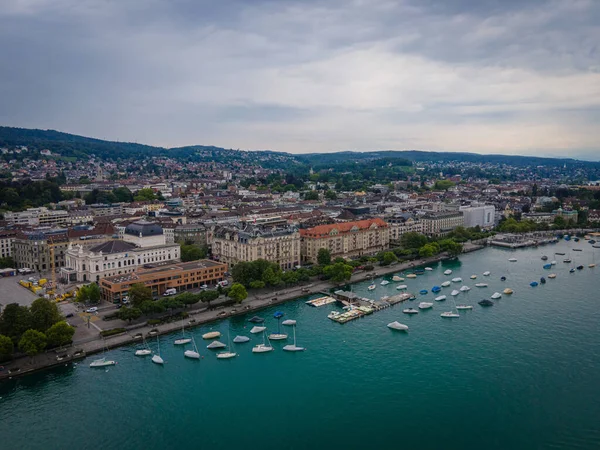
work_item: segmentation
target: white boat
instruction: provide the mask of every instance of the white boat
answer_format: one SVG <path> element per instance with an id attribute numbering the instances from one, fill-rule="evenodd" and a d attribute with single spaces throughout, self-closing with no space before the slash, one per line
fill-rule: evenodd
<path id="1" fill-rule="evenodd" d="M 477 277 L 478 276 L 474 274 L 470 276 L 470 279 L 476 279 Z"/>
<path id="2" fill-rule="evenodd" d="M 449 312 L 444 312 L 440 314 L 441 317 L 446 318 L 459 318 L 460 316 L 459 314 L 452 311 L 447 311 Z"/>
<path id="3" fill-rule="evenodd" d="M 462 278 L 458 277 L 454 278 L 453 277 L 452 282 L 453 282 L 457 283 L 462 282 Z"/>
<path id="4" fill-rule="evenodd" d="M 271 345 L 266 343 L 266 336 L 264 332 L 263 333 L 263 343 L 255 345 L 252 350 L 253 353 L 264 353 L 269 352 L 274 350 L 272 346 Z"/>
<path id="5" fill-rule="evenodd" d="M 462 305 L 457 305 L 456 308 L 458 310 L 472 310 L 473 308 L 473 306 L 469 305 L 464 305 L 460 304 Z"/>
<path id="6" fill-rule="evenodd" d="M 396 321 L 392 322 L 387 325 L 388 328 L 399 331 L 408 331 L 408 326 L 404 324 L 402 324 Z"/>
<path id="7" fill-rule="evenodd" d="M 152 356 L 152 362 L 159 365 L 163 365 L 164 364 L 164 360 L 163 359 L 160 355 L 160 342 L 158 336 L 157 337 L 157 353 Z"/>
<path id="8" fill-rule="evenodd" d="M 447 299 L 446 295 L 442 295 L 437 297 L 433 300 L 438 301 L 443 301 Z"/>
<path id="9" fill-rule="evenodd" d="M 548 278 L 552 279 L 556 278 L 556 274 L 552 273 L 548 275 Z"/>
<path id="10" fill-rule="evenodd" d="M 554 260 L 549 264 L 554 265 L 558 264 L 557 263 L 557 262 L 558 261 Z"/>
<path id="11" fill-rule="evenodd" d="M 401 277 L 397 275 L 394 275 L 392 279 L 392 281 L 396 282 L 400 282 L 404 281 L 404 278 Z"/>
<path id="12" fill-rule="evenodd" d="M 296 345 L 296 335 L 295 331 L 296 327 L 294 325 L 293 329 L 293 333 L 294 339 L 293 344 L 289 344 L 284 346 L 283 349 L 285 351 L 295 352 L 304 351 L 305 349 L 304 347 L 300 347 Z"/>
<path id="13" fill-rule="evenodd" d="M 483 273 L 484 276 L 488 276 L 492 273 L 490 271 L 486 271 L 484 272 Z"/>
<path id="14" fill-rule="evenodd" d="M 296 325 L 296 320 L 290 319 L 289 319 L 282 322 L 282 325 L 287 326 L 292 326 Z"/>
<path id="15" fill-rule="evenodd" d="M 434 303 L 426 302 L 420 302 L 418 306 L 419 309 L 428 309 L 432 308 L 433 304 Z"/>
<path id="16" fill-rule="evenodd" d="M 287 334 L 277 333 L 272 333 L 268 336 L 269 340 L 285 340 L 289 337 L 288 336 Z"/>
<path id="17" fill-rule="evenodd" d="M 451 282 L 450 281 L 446 281 L 442 283 L 441 284 L 442 287 L 447 287 L 451 285 Z"/>
<path id="18" fill-rule="evenodd" d="M 452 296 L 456 296 L 459 295 L 460 291 L 456 290 L 453 290 L 451 293 Z"/>
<path id="19" fill-rule="evenodd" d="M 517 258 L 512 257 L 514 258 L 509 258 L 508 261 L 511 262 L 517 262 Z"/>
<path id="20" fill-rule="evenodd" d="M 217 331 L 212 331 L 214 332 L 209 332 L 202 335 L 202 338 L 206 340 L 211 339 L 219 338 L 221 335 L 221 333 Z"/>
<path id="21" fill-rule="evenodd" d="M 193 337 L 192 338 L 192 350 L 186 350 L 184 353 L 184 357 L 186 357 L 192 359 L 200 359 L 200 354 L 199 354 L 197 346 Z"/>
<path id="22" fill-rule="evenodd" d="M 250 338 L 246 336 L 241 335 L 237 335 L 233 340 L 234 343 L 245 343 L 250 341 Z"/>
<path id="23" fill-rule="evenodd" d="M 497 299 L 501 298 L 502 295 L 498 292 L 494 292 L 496 293 L 492 294 L 491 298 L 493 299 Z"/>
<path id="24" fill-rule="evenodd" d="M 425 267 L 425 269 L 423 270 L 429 271 L 433 271 L 433 268 L 429 267 Z"/>
<path id="25" fill-rule="evenodd" d="M 142 349 L 136 350 L 135 355 L 136 356 L 147 356 L 152 354 L 152 352 L 145 340 L 145 338 L 143 338 L 143 342 L 144 348 Z"/>
<path id="26" fill-rule="evenodd" d="M 214 341 L 207 345 L 207 349 L 214 349 L 225 348 L 226 346 L 227 345 L 219 341 Z"/>
<path id="27" fill-rule="evenodd" d="M 452 270 L 448 269 L 444 271 L 444 275 L 450 275 L 452 274 Z"/>
<path id="28" fill-rule="evenodd" d="M 186 338 L 185 334 L 184 323 L 183 318 L 182 321 L 182 338 L 178 339 L 174 341 L 174 345 L 184 345 L 191 342 L 192 339 L 190 338 Z"/>
<path id="29" fill-rule="evenodd" d="M 338 317 L 341 313 L 337 311 L 331 311 L 328 315 L 327 317 L 332 320 L 333 320 Z"/>
<path id="30" fill-rule="evenodd" d="M 380 284 L 384 286 L 390 283 L 390 281 L 386 280 L 382 280 Z"/>
<path id="31" fill-rule="evenodd" d="M 406 314 L 410 315 L 414 314 L 418 314 L 419 311 L 417 309 L 413 308 L 407 308 L 403 310 L 403 313 Z"/>
<path id="32" fill-rule="evenodd" d="M 254 326 L 250 331 L 250 333 L 255 334 L 257 334 L 262 332 L 267 329 L 263 326 Z"/>
<path id="33" fill-rule="evenodd" d="M 470 291 L 471 288 L 469 286 L 463 285 L 460 289 L 461 292 L 465 292 Z"/>
<path id="34" fill-rule="evenodd" d="M 227 350 L 223 352 L 218 353 L 217 355 L 217 359 L 229 359 L 237 356 L 237 353 L 233 352 L 231 352 L 230 347 L 231 349 L 230 340 L 230 335 L 228 331 L 228 339 Z"/>
<path id="35" fill-rule="evenodd" d="M 113 360 L 108 360 L 104 357 L 99 359 L 98 359 L 91 362 L 89 366 L 92 368 L 98 368 L 110 366 L 118 364 Z"/>
<path id="36" fill-rule="evenodd" d="M 488 284 L 486 283 L 476 283 L 475 286 L 479 288 L 483 288 L 488 287 Z"/>
<path id="37" fill-rule="evenodd" d="M 405 277 L 408 278 L 412 279 L 417 278 L 417 275 L 413 273 L 409 274 Z"/>
<path id="38" fill-rule="evenodd" d="M 395 289 L 400 290 L 405 290 L 409 287 L 406 285 L 400 285 Z"/>
<path id="39" fill-rule="evenodd" d="M 376 285 L 374 284 L 372 284 L 368 286 L 368 290 L 370 291 L 375 289 L 376 287 Z"/>

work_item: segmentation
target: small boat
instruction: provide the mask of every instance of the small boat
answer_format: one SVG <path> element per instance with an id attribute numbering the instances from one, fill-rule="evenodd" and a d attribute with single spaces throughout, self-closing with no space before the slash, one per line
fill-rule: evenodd
<path id="1" fill-rule="evenodd" d="M 384 286 L 390 283 L 390 281 L 386 280 L 382 280 L 380 284 L 383 286 Z"/>
<path id="2" fill-rule="evenodd" d="M 570 273 L 574 273 L 575 271 L 574 267 L 573 269 L 572 267 L 569 271 Z"/>
<path id="3" fill-rule="evenodd" d="M 289 344 L 284 346 L 283 349 L 285 351 L 295 352 L 304 351 L 305 349 L 304 347 L 300 347 L 296 345 L 296 335 L 295 331 L 296 327 L 294 325 L 293 330 L 293 335 L 294 337 L 293 344 Z"/>
<path id="4" fill-rule="evenodd" d="M 517 258 L 512 257 L 514 258 L 509 258 L 508 261 L 511 262 L 517 262 Z"/>
<path id="5" fill-rule="evenodd" d="M 332 320 L 338 317 L 341 313 L 337 311 L 331 311 L 328 315 L 327 317 Z"/>
<path id="6" fill-rule="evenodd" d="M 483 288 L 488 287 L 488 284 L 486 283 L 476 283 L 475 286 L 479 288 Z"/>
<path id="7" fill-rule="evenodd" d="M 574 251 L 581 252 L 583 251 L 583 249 L 577 248 L 573 248 L 572 250 Z"/>
<path id="8" fill-rule="evenodd" d="M 228 331 L 228 339 L 227 350 L 223 352 L 218 353 L 217 355 L 217 359 L 230 359 L 237 356 L 237 352 L 231 352 L 230 347 L 231 349 L 230 340 L 230 336 Z"/>
<path id="9" fill-rule="evenodd" d="M 296 320 L 290 319 L 289 319 L 282 322 L 282 325 L 287 326 L 292 326 L 296 325 Z"/>
<path id="10" fill-rule="evenodd" d="M 161 365 L 165 364 L 164 363 L 164 361 L 160 354 L 160 342 L 158 336 L 157 337 L 157 353 L 153 355 L 151 361 L 156 364 Z"/>
<path id="11" fill-rule="evenodd" d="M 185 332 L 183 318 L 182 321 L 182 338 L 178 339 L 174 341 L 174 345 L 184 345 L 191 342 L 192 339 L 185 336 Z"/>
<path id="12" fill-rule="evenodd" d="M 462 278 L 458 277 L 454 278 L 453 277 L 452 282 L 453 282 L 457 283 L 462 282 Z"/>
<path id="13" fill-rule="evenodd" d="M 593 245 L 594 244 L 596 244 L 596 241 L 593 239 L 591 239 L 590 238 L 589 243 Z"/>
<path id="14" fill-rule="evenodd" d="M 152 352 L 145 340 L 145 338 L 143 338 L 143 342 L 144 348 L 135 351 L 135 356 L 147 356 L 151 354 L 152 354 Z"/>
<path id="15" fill-rule="evenodd" d="M 444 275 L 450 275 L 452 274 L 452 270 L 448 269 L 444 271 Z"/>
<path id="16" fill-rule="evenodd" d="M 565 241 L 569 241 L 571 239 L 570 235 L 565 235 L 564 238 Z"/>
<path id="17" fill-rule="evenodd" d="M 439 286 L 433 286 L 431 290 L 432 293 L 437 293 L 441 291 L 441 287 Z"/>
<path id="18" fill-rule="evenodd" d="M 425 289 L 423 289 L 418 292 L 422 295 L 425 295 L 429 292 Z"/>
<path id="19" fill-rule="evenodd" d="M 501 294 L 498 292 L 494 292 L 496 293 L 492 294 L 491 298 L 494 299 L 499 299 L 501 298 Z"/>
<path id="20" fill-rule="evenodd" d="M 591 263 L 587 266 L 590 268 L 592 268 L 596 267 L 596 264 L 595 263 Z"/>
<path id="21" fill-rule="evenodd" d="M 534 287 L 538 286 L 538 282 L 536 281 L 532 281 L 531 283 L 530 281 L 530 286 L 533 287 Z"/>
<path id="22" fill-rule="evenodd" d="M 420 304 L 419 302 L 418 308 L 423 310 L 426 309 L 431 309 L 433 305 L 433 303 L 427 302 L 421 302 Z"/>
<path id="23" fill-rule="evenodd" d="M 552 273 L 548 275 L 548 278 L 552 279 L 556 278 L 556 274 Z"/>
<path id="24" fill-rule="evenodd" d="M 540 278 L 540 283 L 543 284 L 547 283 L 546 282 L 546 279 L 543 277 Z"/>
<path id="25" fill-rule="evenodd" d="M 417 314 L 420 312 L 417 309 L 413 308 L 406 308 L 408 309 L 404 309 L 403 312 L 405 314 L 411 315 L 412 314 Z"/>
<path id="26" fill-rule="evenodd" d="M 566 263 L 570 263 L 573 261 L 569 258 L 566 258 L 562 260 L 564 261 L 562 262 Z"/>
<path id="27" fill-rule="evenodd" d="M 219 341 L 212 341 L 207 347 L 207 349 L 216 349 L 223 348 L 227 347 L 227 345 Z"/>
<path id="28" fill-rule="evenodd" d="M 435 301 L 445 301 L 447 297 L 445 296 L 447 295 L 442 295 L 437 297 L 436 296 Z"/>
<path id="29" fill-rule="evenodd" d="M 234 343 L 245 343 L 250 341 L 250 338 L 246 336 L 241 335 L 237 335 L 233 340 Z"/>
<path id="30" fill-rule="evenodd" d="M 417 275 L 421 275 L 424 274 L 424 270 L 422 269 L 415 269 L 414 273 Z"/>
<path id="31" fill-rule="evenodd" d="M 255 316 L 250 319 L 248 319 L 248 322 L 255 323 L 263 323 L 265 319 L 258 316 Z"/>
<path id="32" fill-rule="evenodd" d="M 471 288 L 469 286 L 463 285 L 460 289 L 461 292 L 465 292 L 470 291 Z"/>
<path id="33" fill-rule="evenodd" d="M 368 290 L 371 291 L 375 289 L 376 289 L 376 285 L 374 284 L 372 284 L 368 286 Z"/>
<path id="34" fill-rule="evenodd" d="M 400 290 L 405 290 L 409 287 L 406 285 L 400 285 L 395 289 Z"/>
<path id="35" fill-rule="evenodd" d="M 566 254 L 563 252 L 555 252 L 556 255 L 560 255 L 563 256 Z"/>
<path id="36" fill-rule="evenodd" d="M 509 288 L 507 288 L 503 290 L 503 293 L 507 295 L 509 295 L 513 294 L 513 290 Z"/>
<path id="37" fill-rule="evenodd" d="M 429 267 L 425 267 L 425 270 L 428 271 L 433 271 L 433 268 Z"/>
<path id="38" fill-rule="evenodd" d="M 104 356 L 103 358 L 97 359 L 91 362 L 89 366 L 91 368 L 100 368 L 114 365 L 118 364 L 113 360 L 107 360 Z"/>
<path id="39" fill-rule="evenodd" d="M 456 309 L 459 310 L 469 310 L 473 309 L 473 306 L 469 305 L 459 304 L 461 305 L 456 305 Z"/>
<path id="40" fill-rule="evenodd" d="M 415 295 L 411 295 L 409 298 L 410 301 L 416 300 L 416 296 Z"/>
<path id="41" fill-rule="evenodd" d="M 184 353 L 184 357 L 185 357 L 193 359 L 200 359 L 200 355 L 197 348 L 195 341 L 192 336 L 192 343 L 193 349 L 191 350 L 186 350 Z"/>
<path id="42" fill-rule="evenodd" d="M 552 268 L 552 264 L 548 263 L 550 264 L 546 264 L 542 267 L 547 270 Z"/>
<path id="43" fill-rule="evenodd" d="M 396 321 L 390 323 L 386 326 L 389 328 L 398 331 L 408 331 L 408 326 L 404 324 L 402 324 Z"/>
<path id="44" fill-rule="evenodd" d="M 404 278 L 401 277 L 397 275 L 395 275 L 392 277 L 392 281 L 396 282 L 400 282 L 404 281 Z"/>
<path id="45" fill-rule="evenodd" d="M 257 334 L 262 332 L 267 329 L 263 326 L 254 326 L 250 331 L 250 333 L 255 334 Z"/>
<path id="46" fill-rule="evenodd" d="M 470 279 L 474 279 L 473 280 L 477 278 L 477 275 L 474 274 L 470 276 Z"/>
<path id="47" fill-rule="evenodd" d="M 541 260 L 545 261 L 548 260 L 548 256 L 544 255 L 541 257 Z"/>
<path id="48" fill-rule="evenodd" d="M 442 283 L 441 286 L 443 287 L 447 287 L 451 285 L 451 282 L 450 281 L 446 281 Z"/>
<path id="49" fill-rule="evenodd" d="M 550 261 L 552 262 L 550 263 L 552 266 L 557 264 L 557 261 L 556 260 L 552 260 L 554 261 Z"/>
<path id="50" fill-rule="evenodd" d="M 575 242 L 579 242 L 581 240 L 577 237 L 575 237 L 574 240 Z"/>
<path id="51" fill-rule="evenodd" d="M 486 271 L 484 272 L 483 273 L 484 276 L 488 276 L 492 273 L 490 271 Z"/>
<path id="52" fill-rule="evenodd" d="M 288 336 L 287 334 L 279 333 L 272 333 L 268 336 L 269 340 L 285 340 L 289 337 Z"/>
<path id="53" fill-rule="evenodd" d="M 270 352 L 274 350 L 272 346 L 270 345 L 270 341 L 267 345 L 267 339 L 265 334 L 263 331 L 263 343 L 255 345 L 252 349 L 253 354 L 254 353 L 263 353 Z"/>
<path id="54" fill-rule="evenodd" d="M 413 273 L 409 274 L 405 277 L 408 278 L 412 279 L 417 278 L 417 275 Z"/>
<path id="55" fill-rule="evenodd" d="M 449 312 L 444 312 L 439 315 L 443 318 L 459 318 L 460 316 L 459 314 L 452 311 L 447 311 Z"/>
<path id="56" fill-rule="evenodd" d="M 206 340 L 211 339 L 219 338 L 221 335 L 221 333 L 217 331 L 212 331 L 214 332 L 209 332 L 202 335 L 202 338 Z"/>
<path id="57" fill-rule="evenodd" d="M 502 276 L 501 279 L 501 281 L 506 281 L 507 277 L 506 279 L 506 276 Z"/>
<path id="58" fill-rule="evenodd" d="M 583 270 L 584 268 L 584 266 L 583 265 L 579 265 L 578 267 L 577 265 L 577 270 Z"/>
<path id="59" fill-rule="evenodd" d="M 484 299 L 480 301 L 479 300 L 478 304 L 485 307 L 492 306 L 495 304 L 490 300 L 486 299 Z"/>
<path id="60" fill-rule="evenodd" d="M 453 290 L 451 293 L 452 296 L 456 296 L 459 295 L 460 291 L 456 290 Z"/>

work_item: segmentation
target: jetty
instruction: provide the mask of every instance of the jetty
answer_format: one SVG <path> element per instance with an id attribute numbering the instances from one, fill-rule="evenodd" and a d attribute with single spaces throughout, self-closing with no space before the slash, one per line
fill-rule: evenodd
<path id="1" fill-rule="evenodd" d="M 339 323 L 345 323 L 387 308 L 415 297 L 409 293 L 402 293 L 387 297 L 383 297 L 379 300 L 375 300 L 361 297 L 353 292 L 339 290 L 333 293 L 335 300 L 341 303 L 347 311 L 341 313 L 333 310 L 328 316 L 329 319 Z"/>
<path id="2" fill-rule="evenodd" d="M 311 300 L 305 302 L 307 305 L 315 307 L 319 307 L 332 303 L 336 302 L 336 299 L 328 295 L 321 297 Z"/>
<path id="3" fill-rule="evenodd" d="M 555 243 L 559 240 L 555 236 L 549 237 L 544 237 L 506 233 L 497 235 L 489 239 L 488 245 L 514 249 L 529 247 L 534 247 L 548 244 Z"/>

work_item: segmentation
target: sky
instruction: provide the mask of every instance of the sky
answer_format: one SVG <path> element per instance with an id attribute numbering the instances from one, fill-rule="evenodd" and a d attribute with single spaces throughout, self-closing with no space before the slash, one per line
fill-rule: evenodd
<path id="1" fill-rule="evenodd" d="M 410 149 L 575 157 L 600 161 L 600 0 L 101 0 L 0 0 L 0 125 L 50 129 L 99 138 L 172 147 L 197 144 L 246 149 L 268 149 L 295 153 Z"/>

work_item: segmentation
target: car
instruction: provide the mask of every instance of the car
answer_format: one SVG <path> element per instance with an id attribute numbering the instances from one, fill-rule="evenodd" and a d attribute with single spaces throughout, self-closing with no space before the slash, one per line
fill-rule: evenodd
<path id="1" fill-rule="evenodd" d="M 117 304 L 116 307 L 116 309 L 120 309 L 123 305 L 121 304 Z"/>
<path id="2" fill-rule="evenodd" d="M 87 311 L 85 312 L 90 313 L 95 313 L 99 310 L 98 309 L 97 307 L 91 307 L 85 310 Z"/>
<path id="3" fill-rule="evenodd" d="M 74 317 L 74 314 L 73 313 L 69 313 L 65 315 L 65 318 L 69 318 Z"/>
<path id="4" fill-rule="evenodd" d="M 129 302 L 130 301 L 126 298 L 125 297 L 122 301 L 123 304 L 128 304 Z"/>
<path id="5" fill-rule="evenodd" d="M 199 287 L 202 289 L 206 289 L 209 287 L 205 284 L 204 284 Z"/>

